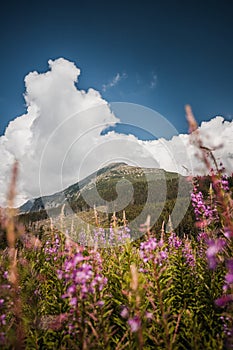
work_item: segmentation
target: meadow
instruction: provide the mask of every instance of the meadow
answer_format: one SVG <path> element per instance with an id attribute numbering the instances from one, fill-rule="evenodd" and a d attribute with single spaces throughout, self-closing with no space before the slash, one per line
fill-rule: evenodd
<path id="1" fill-rule="evenodd" d="M 151 230 L 149 219 L 137 229 L 144 233 L 140 239 L 132 241 L 127 221 L 120 225 L 115 217 L 110 228 L 110 237 L 98 222 L 94 231 L 89 233 L 95 244 L 89 247 L 87 234 L 83 241 L 78 243 L 71 240 L 67 234 L 52 226 L 43 227 L 39 230 L 27 229 L 16 221 L 13 204 L 17 172 L 17 165 L 13 168 L 12 179 L 8 196 L 9 208 L 1 211 L 1 229 L 6 239 L 6 247 L 2 246 L 0 261 L 0 341 L 2 349 L 181 349 L 231 349 L 233 345 L 233 316 L 232 312 L 233 288 L 233 239 L 232 195 L 223 166 L 216 163 L 213 170 L 200 141 L 196 133 L 196 143 L 202 153 L 202 161 L 206 163 L 211 181 L 208 193 L 202 193 L 197 180 L 193 182 L 193 189 L 190 195 L 195 216 L 197 233 L 187 232 L 181 236 L 173 229 L 171 220 L 158 231 Z M 196 130 L 194 121 L 190 119 L 190 128 Z M 103 249 L 100 243 L 107 239 L 108 243 Z"/>

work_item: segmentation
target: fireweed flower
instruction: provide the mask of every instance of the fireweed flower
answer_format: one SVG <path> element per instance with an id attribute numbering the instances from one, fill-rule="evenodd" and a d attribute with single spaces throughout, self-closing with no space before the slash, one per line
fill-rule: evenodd
<path id="1" fill-rule="evenodd" d="M 226 228 L 225 226 L 224 231 L 223 233 L 226 238 L 229 239 L 233 237 L 233 233 L 232 230 L 227 227 Z"/>
<path id="2" fill-rule="evenodd" d="M 84 230 L 79 233 L 79 237 L 78 239 L 80 244 L 84 246 L 109 246 L 113 246 L 120 245 L 124 244 L 131 239 L 130 230 L 128 227 L 121 227 L 113 228 L 112 225 L 109 229 L 99 228 L 101 227 L 95 228 L 90 232 L 86 233 Z"/>
<path id="3" fill-rule="evenodd" d="M 232 272 L 230 273 L 228 272 L 225 277 L 225 280 L 227 284 L 232 284 L 233 282 L 233 273 Z"/>
<path id="4" fill-rule="evenodd" d="M 67 256 L 62 269 L 57 272 L 59 279 L 63 279 L 67 287 L 65 294 L 61 297 L 69 299 L 70 307 L 75 308 L 80 299 L 86 299 L 98 291 L 101 291 L 106 284 L 108 280 L 101 274 L 102 268 L 102 262 L 99 253 L 91 251 L 89 256 L 84 256 L 79 252 L 72 256 Z"/>
<path id="5" fill-rule="evenodd" d="M 0 316 L 0 325 L 3 326 L 1 325 L 6 325 L 6 319 L 5 321 L 6 317 L 6 316 L 7 315 L 3 314 L 1 315 Z"/>
<path id="6" fill-rule="evenodd" d="M 215 300 L 215 304 L 220 307 L 224 307 L 231 301 L 233 301 L 233 296 L 230 294 L 226 294 L 228 295 L 224 295 L 219 298 Z"/>
<path id="7" fill-rule="evenodd" d="M 156 264 L 160 264 L 163 262 L 162 261 L 166 260 L 168 256 L 167 254 L 167 250 L 165 247 L 163 251 L 161 245 L 161 244 L 157 242 L 156 238 L 150 238 L 146 241 L 141 243 L 140 246 L 139 254 L 144 263 L 146 263 L 150 261 L 152 261 Z"/>
<path id="8" fill-rule="evenodd" d="M 171 232 L 169 237 L 168 240 L 169 247 L 174 247 L 172 248 L 178 249 L 180 248 L 182 244 L 182 240 L 173 232 Z"/>
<path id="9" fill-rule="evenodd" d="M 184 246 L 182 250 L 182 252 L 186 260 L 187 264 L 191 267 L 195 266 L 195 257 L 194 257 L 192 248 L 190 242 L 186 240 L 184 244 Z"/>
<path id="10" fill-rule="evenodd" d="M 103 307 L 104 303 L 101 292 L 107 283 L 107 278 L 104 277 L 102 273 L 102 260 L 99 252 L 90 249 L 88 257 L 83 255 L 81 249 L 77 248 L 77 253 L 72 255 L 68 253 L 66 257 L 61 270 L 57 271 L 58 277 L 59 279 L 63 280 L 66 288 L 65 293 L 61 296 L 69 301 L 68 329 L 68 333 L 75 336 L 80 326 L 80 322 L 85 322 L 86 312 L 83 308 L 83 302 L 87 300 L 88 304 L 94 307 L 98 306 L 98 308 Z M 83 311 L 80 313 L 80 308 Z"/>
<path id="11" fill-rule="evenodd" d="M 131 332 L 136 332 L 140 329 L 141 325 L 141 321 L 139 317 L 138 316 L 134 316 L 134 317 L 129 319 L 128 321 L 129 327 L 130 325 Z"/>
<path id="12" fill-rule="evenodd" d="M 199 242 L 203 242 L 204 241 L 205 242 L 208 238 L 208 233 L 206 232 L 199 232 L 197 237 L 197 241 Z"/>
<path id="13" fill-rule="evenodd" d="M 105 302 L 102 300 L 98 300 L 100 301 L 97 301 L 96 305 L 101 308 L 105 305 Z"/>
<path id="14" fill-rule="evenodd" d="M 220 316 L 220 320 L 222 321 L 223 327 L 223 332 L 224 332 L 226 336 L 232 336 L 233 329 L 231 327 L 232 319 L 227 316 Z"/>
<path id="15" fill-rule="evenodd" d="M 207 247 L 206 255 L 210 269 L 215 269 L 217 265 L 218 260 L 217 258 L 217 254 L 222 251 L 226 244 L 226 242 L 224 239 L 220 238 L 215 240 L 213 239 L 207 241 L 208 249 Z"/>
<path id="16" fill-rule="evenodd" d="M 46 261 L 56 261 L 58 257 L 61 245 L 60 244 L 60 240 L 57 234 L 55 234 L 54 240 L 47 240 L 45 244 L 44 250 L 46 258 L 45 257 Z"/>
<path id="17" fill-rule="evenodd" d="M 153 253 L 156 249 L 158 245 L 157 246 L 157 242 L 156 238 L 150 238 L 150 239 L 146 241 L 141 243 L 140 246 L 140 256 L 145 263 L 153 259 L 154 254 Z"/>
<path id="18" fill-rule="evenodd" d="M 227 192 L 228 190 L 229 192 L 229 185 L 227 177 L 224 173 L 221 178 L 221 185 L 223 190 Z"/>
<path id="19" fill-rule="evenodd" d="M 197 221 L 202 221 L 203 223 L 206 221 L 209 223 L 213 221 L 214 219 L 218 218 L 218 215 L 216 206 L 213 207 L 213 208 L 205 203 L 203 195 L 201 191 L 198 191 L 197 187 L 195 185 L 191 194 L 191 198 L 193 209 L 194 207 L 195 216 Z"/>
<path id="20" fill-rule="evenodd" d="M 151 312 L 146 311 L 145 314 L 146 319 L 148 320 L 152 320 L 153 318 L 153 313 Z"/>
<path id="21" fill-rule="evenodd" d="M 124 306 L 121 311 L 120 314 L 122 318 L 126 318 L 126 320 L 129 316 L 129 311 L 127 307 L 125 306 Z"/>

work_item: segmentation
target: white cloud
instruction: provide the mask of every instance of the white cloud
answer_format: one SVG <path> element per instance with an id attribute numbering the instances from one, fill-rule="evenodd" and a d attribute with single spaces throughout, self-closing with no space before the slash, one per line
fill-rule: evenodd
<path id="1" fill-rule="evenodd" d="M 0 138 L 0 150 L 1 158 L 0 171 L 1 205 L 5 196 L 9 179 L 10 166 L 16 157 L 20 163 L 20 175 L 19 188 L 24 199 L 40 195 L 40 189 L 44 192 L 51 193 L 61 188 L 60 174 L 63 160 L 70 145 L 74 140 L 82 136 L 83 143 L 76 153 L 75 158 L 70 166 L 74 168 L 77 162 L 100 135 L 102 129 L 116 122 L 117 118 L 112 113 L 107 103 L 96 90 L 91 89 L 87 91 L 79 90 L 75 87 L 80 71 L 74 64 L 64 59 L 60 59 L 53 61 L 49 61 L 50 70 L 42 75 L 36 72 L 28 74 L 25 80 L 26 91 L 25 98 L 27 105 L 27 113 L 9 123 L 5 135 Z M 65 186 L 75 179 L 75 173 L 71 174 L 72 170 L 66 168 L 62 181 Z"/>
<path id="2" fill-rule="evenodd" d="M 15 119 L 9 123 L 4 136 L 0 137 L 0 186 L 1 190 L 0 199 L 0 205 L 5 205 L 5 196 L 9 182 L 11 167 L 15 158 L 19 160 L 20 166 L 20 177 L 18 183 L 17 205 L 22 204 L 26 199 L 58 191 L 79 180 L 110 162 L 117 161 L 124 161 L 133 165 L 159 167 L 172 171 L 177 171 L 185 175 L 189 172 L 202 174 L 205 170 L 199 159 L 195 157 L 196 150 L 190 143 L 190 135 L 184 135 L 175 136 L 170 140 L 160 139 L 153 141 L 142 141 L 131 135 L 118 134 L 111 132 L 106 135 L 101 135 L 101 131 L 120 120 L 111 111 L 109 104 L 101 97 L 99 92 L 92 89 L 87 91 L 79 90 L 75 84 L 78 80 L 80 70 L 72 63 L 62 58 L 54 61 L 49 61 L 49 71 L 41 74 L 35 72 L 28 74 L 25 80 L 26 91 L 25 98 L 27 105 L 27 113 Z M 222 160 L 230 174 L 233 170 L 232 160 L 233 130 L 233 122 L 225 122 L 222 117 L 217 117 L 208 122 L 203 122 L 200 127 L 200 133 L 204 140 L 204 145 L 215 150 L 216 157 Z M 111 84 L 117 84 L 123 76 L 117 75 Z M 224 146 L 218 148 L 223 142 Z"/>
<path id="3" fill-rule="evenodd" d="M 192 142 L 196 139 L 191 135 L 182 134 L 173 137 L 171 140 L 160 139 L 155 141 L 145 142 L 146 148 L 151 151 L 152 154 L 156 154 L 159 163 L 162 168 L 168 171 L 176 171 L 184 175 L 195 175 L 200 174 L 200 175 L 208 173 L 208 172 L 204 163 L 201 159 L 202 155 L 200 151 Z M 202 122 L 199 128 L 198 127 L 200 137 L 204 147 L 211 150 L 218 164 L 222 162 L 224 165 L 228 174 L 233 172 L 232 152 L 233 146 L 233 122 L 224 121 L 223 117 L 218 116 L 207 122 Z M 209 153 L 208 158 L 213 167 L 214 164 Z M 163 145 L 161 150 L 161 144 Z"/>
<path id="4" fill-rule="evenodd" d="M 113 79 L 106 84 L 103 84 L 102 87 L 102 91 L 104 91 L 105 93 L 106 90 L 115 86 L 122 80 L 126 79 L 127 78 L 127 74 L 125 73 L 118 73 L 112 78 Z"/>

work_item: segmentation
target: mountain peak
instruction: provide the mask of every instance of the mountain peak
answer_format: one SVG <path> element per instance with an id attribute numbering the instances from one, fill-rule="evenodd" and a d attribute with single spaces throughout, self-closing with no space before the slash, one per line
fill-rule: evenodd
<path id="1" fill-rule="evenodd" d="M 115 191 L 114 189 L 118 181 L 124 179 L 129 181 L 133 184 L 145 183 L 148 181 L 159 181 L 170 178 L 178 177 L 178 174 L 166 172 L 165 170 L 156 168 L 145 168 L 129 165 L 123 162 L 114 162 L 108 164 L 80 181 L 72 185 L 60 192 L 47 196 L 39 197 L 35 199 L 32 199 L 23 204 L 19 209 L 20 213 L 33 212 L 38 212 L 42 210 L 55 210 L 59 213 L 59 209 L 66 203 L 72 203 L 73 206 L 79 210 L 86 210 L 87 205 L 82 197 L 82 196 L 88 192 L 88 196 L 92 198 L 95 192 L 95 185 L 100 195 L 104 193 L 104 197 L 108 198 L 110 199 L 105 199 L 111 201 Z M 93 204 L 97 204 L 94 201 Z"/>

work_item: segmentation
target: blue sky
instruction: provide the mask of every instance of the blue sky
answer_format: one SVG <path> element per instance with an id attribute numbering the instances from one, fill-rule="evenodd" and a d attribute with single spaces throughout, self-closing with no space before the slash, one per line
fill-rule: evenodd
<path id="1" fill-rule="evenodd" d="M 47 60 L 62 57 L 74 62 L 81 68 L 80 87 L 84 89 L 92 87 L 98 90 L 107 101 L 121 101 L 137 103 L 154 109 L 165 117 L 182 133 L 187 133 L 187 126 L 184 115 L 184 105 L 189 102 L 192 106 L 198 121 L 208 120 L 216 115 L 222 115 L 228 120 L 232 120 L 233 110 L 233 23 L 233 1 L 227 1 L 139 1 L 87 1 L 58 1 L 42 2 L 6 2 L 1 6 L 0 21 L 1 64 L 0 69 L 0 134 L 2 134 L 9 121 L 24 113 L 26 109 L 23 97 L 25 75 L 32 71 L 44 72 L 48 69 Z"/>

